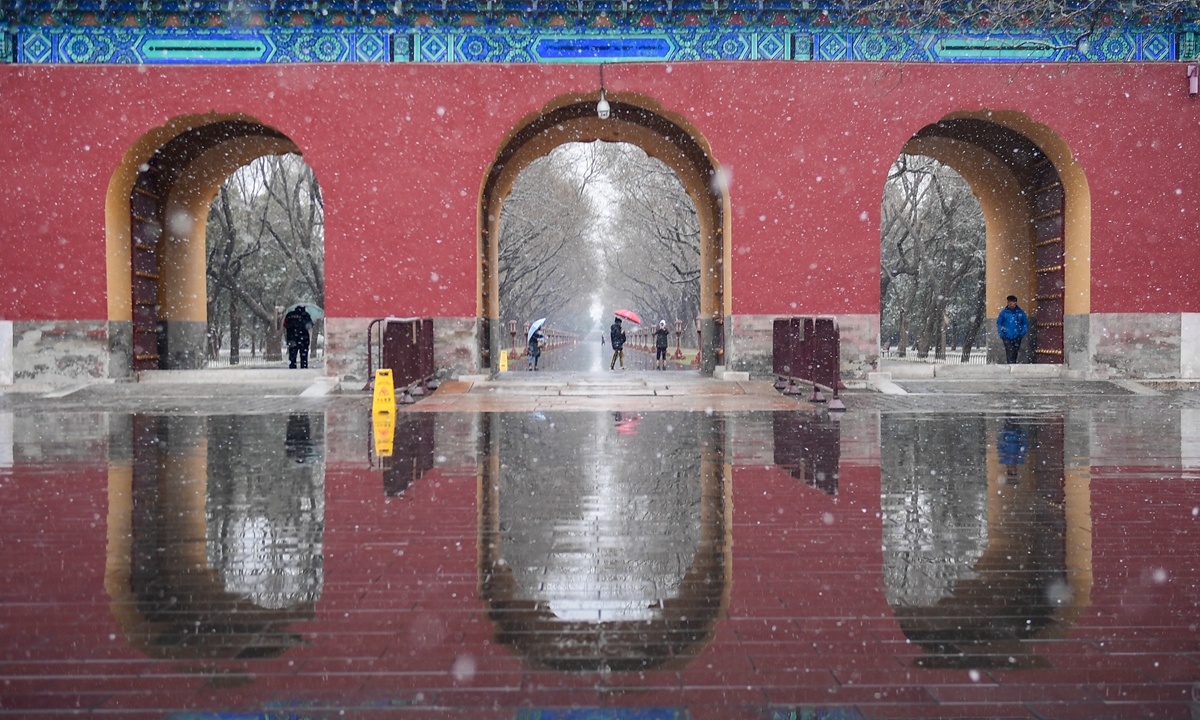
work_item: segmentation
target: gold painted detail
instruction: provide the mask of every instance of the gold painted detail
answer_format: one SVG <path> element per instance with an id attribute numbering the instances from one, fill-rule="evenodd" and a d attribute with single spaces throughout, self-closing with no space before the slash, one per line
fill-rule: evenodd
<path id="1" fill-rule="evenodd" d="M 1052 355 L 1056 355 L 1060 356 L 1064 354 L 1062 350 L 1044 349 L 1039 349 L 1035 350 L 1035 354 Z"/>
<path id="2" fill-rule="evenodd" d="M 135 243 L 134 247 L 141 250 L 153 252 L 157 249 L 155 247 L 138 243 Z"/>
<path id="3" fill-rule="evenodd" d="M 1036 274 L 1042 274 L 1064 270 L 1063 265 L 1050 266 L 1052 267 L 1040 268 L 1036 269 Z"/>
<path id="4" fill-rule="evenodd" d="M 1059 210 L 1054 210 L 1049 212 L 1045 213 L 1034 218 L 1036 222 L 1038 221 L 1061 215 L 1063 211 Z"/>
<path id="5" fill-rule="evenodd" d="M 134 355 L 135 359 L 140 361 L 143 360 L 156 360 L 160 359 L 160 356 L 156 354 L 152 354 L 150 355 Z"/>
<path id="6" fill-rule="evenodd" d="M 134 186 L 133 190 L 137 193 L 156 200 L 162 200 L 159 196 L 152 193 L 139 187 Z"/>
<path id="7" fill-rule="evenodd" d="M 1064 294 L 1060 293 L 1058 294 L 1040 295 L 1036 295 L 1034 299 L 1037 301 L 1052 300 L 1060 300 L 1064 298 Z"/>
<path id="8" fill-rule="evenodd" d="M 1051 184 L 1035 190 L 1035 194 L 1040 194 L 1058 188 L 1062 187 L 1062 182 L 1055 182 Z"/>
<path id="9" fill-rule="evenodd" d="M 134 274 L 136 277 L 140 277 L 158 280 L 160 276 L 156 273 L 151 273 L 140 271 L 135 271 Z"/>
<path id="10" fill-rule="evenodd" d="M 1063 242 L 1063 238 L 1059 236 L 1037 243 L 1036 243 L 1035 247 L 1041 247 L 1061 243 Z"/>
<path id="11" fill-rule="evenodd" d="M 133 219 L 141 222 L 157 224 L 158 222 L 157 220 L 150 218 L 146 218 L 135 214 L 131 214 Z"/>
<path id="12" fill-rule="evenodd" d="M 1037 325 L 1039 327 L 1063 327 L 1065 323 L 1061 322 L 1038 322 Z"/>

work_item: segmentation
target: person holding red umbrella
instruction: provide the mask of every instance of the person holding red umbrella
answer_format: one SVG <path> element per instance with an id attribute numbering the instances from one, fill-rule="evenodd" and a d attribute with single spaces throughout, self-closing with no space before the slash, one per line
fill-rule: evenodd
<path id="1" fill-rule="evenodd" d="M 619 358 L 621 367 L 624 371 L 624 363 L 623 346 L 626 340 L 626 335 L 622 327 L 622 321 L 621 317 L 616 317 L 610 328 L 610 338 L 613 351 L 612 359 L 610 362 L 610 370 L 615 370 L 615 366 Z"/>

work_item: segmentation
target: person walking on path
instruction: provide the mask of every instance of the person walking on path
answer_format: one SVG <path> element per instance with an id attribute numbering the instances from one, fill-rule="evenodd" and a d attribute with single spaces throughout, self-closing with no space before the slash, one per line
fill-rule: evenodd
<path id="1" fill-rule="evenodd" d="M 284 326 L 288 350 L 289 368 L 294 370 L 297 366 L 297 354 L 299 354 L 301 368 L 308 368 L 308 360 L 310 337 L 310 329 L 313 323 L 312 317 L 306 310 L 303 305 L 297 305 L 285 315 Z"/>
<path id="2" fill-rule="evenodd" d="M 655 369 L 667 370 L 667 350 L 669 342 L 669 331 L 667 327 L 666 319 L 662 319 L 654 333 L 656 353 L 655 362 Z"/>
<path id="3" fill-rule="evenodd" d="M 538 371 L 538 365 L 541 353 L 541 344 L 545 337 L 540 329 L 533 332 L 529 339 L 528 346 L 529 363 L 527 369 L 530 371 Z"/>
<path id="4" fill-rule="evenodd" d="M 617 317 L 614 322 L 610 327 L 610 339 L 613 351 L 612 359 L 610 362 L 610 370 L 614 370 L 618 359 L 620 360 L 621 369 L 624 370 L 624 363 L 623 346 L 626 341 L 626 333 L 623 331 L 621 318 Z"/>
<path id="5" fill-rule="evenodd" d="M 997 318 L 997 330 L 1005 348 L 1007 364 L 1013 364 L 1017 363 L 1018 354 L 1024 337 L 1028 329 L 1028 319 L 1026 313 L 1017 305 L 1017 297 L 1010 294 L 1007 298 L 1007 306 L 1001 310 Z"/>

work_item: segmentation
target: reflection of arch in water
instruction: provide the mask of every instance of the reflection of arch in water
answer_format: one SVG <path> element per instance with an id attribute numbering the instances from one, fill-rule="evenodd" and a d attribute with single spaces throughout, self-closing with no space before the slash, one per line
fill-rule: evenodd
<path id="1" fill-rule="evenodd" d="M 637 670 L 682 667 L 706 645 L 729 597 L 731 570 L 731 497 L 724 456 L 723 419 L 661 412 L 643 416 L 632 434 L 625 419 L 615 422 L 608 414 L 562 413 L 551 424 L 533 417 L 490 415 L 484 423 L 480 487 L 480 593 L 497 628 L 497 639 L 536 663 L 559 670 Z M 589 462 L 590 456 L 566 445 L 569 438 L 574 442 L 594 441 L 602 464 Z M 617 531 L 600 519 L 606 505 Z M 541 422 L 541 434 L 531 435 L 527 423 Z M 644 580 L 652 575 L 662 583 L 652 589 Z M 594 488 L 598 493 L 580 496 L 580 487 Z M 587 589 L 596 600 L 580 600 Z M 549 434 L 562 431 L 563 442 Z"/>
<path id="2" fill-rule="evenodd" d="M 1064 424 L 1061 417 L 1018 424 L 1028 446 L 1019 463 L 997 451 L 1012 424 L 976 416 L 950 418 L 950 425 L 935 425 L 910 418 L 885 420 L 883 432 L 884 579 L 889 602 L 905 636 L 928 651 L 915 662 L 923 667 L 987 667 L 1016 669 L 1044 665 L 1045 659 L 1030 652 L 1021 642 L 1064 637 L 1091 599 L 1090 495 L 1086 479 L 1063 467 Z M 932 540 L 921 535 L 922 516 L 940 526 Z M 959 509 L 936 510 L 937 503 L 951 503 L 960 495 Z M 928 439 L 918 426 L 930 424 Z"/>
<path id="3" fill-rule="evenodd" d="M 109 472 L 108 546 L 105 583 L 112 613 L 125 632 L 130 645 L 157 659 L 242 659 L 275 657 L 301 642 L 300 634 L 287 630 L 290 623 L 312 617 L 323 583 L 324 464 L 318 443 L 303 439 L 323 436 L 322 416 L 304 416 L 287 419 L 269 416 L 203 417 L 132 416 L 125 439 L 114 437 Z"/>

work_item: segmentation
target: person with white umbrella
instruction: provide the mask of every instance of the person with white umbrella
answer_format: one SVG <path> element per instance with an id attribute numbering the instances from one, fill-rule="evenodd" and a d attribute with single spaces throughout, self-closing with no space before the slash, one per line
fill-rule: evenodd
<path id="1" fill-rule="evenodd" d="M 527 369 L 530 371 L 537 371 L 541 353 L 541 343 L 544 341 L 545 337 L 541 330 L 546 321 L 546 318 L 541 318 L 531 323 L 529 331 L 528 342 L 529 363 Z"/>

